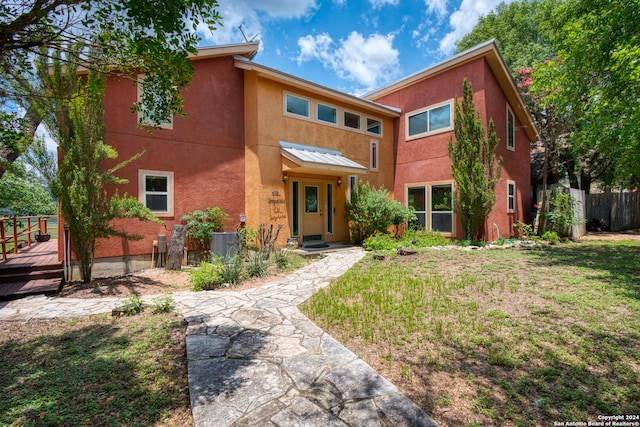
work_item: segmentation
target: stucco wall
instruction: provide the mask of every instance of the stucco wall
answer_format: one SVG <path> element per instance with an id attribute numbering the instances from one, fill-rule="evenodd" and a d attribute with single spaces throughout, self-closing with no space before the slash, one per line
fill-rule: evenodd
<path id="1" fill-rule="evenodd" d="M 336 183 L 334 241 L 349 239 L 344 213 L 344 204 L 347 191 L 347 173 L 328 172 L 324 173 L 299 172 L 294 169 L 287 170 L 288 181 L 283 183 L 283 159 L 280 147 L 280 141 L 290 142 L 341 151 L 347 157 L 366 167 L 370 167 L 370 140 L 378 140 L 379 158 L 379 171 L 359 174 L 361 180 L 370 182 L 377 187 L 383 185 L 392 192 L 393 181 L 393 120 L 374 111 L 323 96 L 319 94 L 290 86 L 248 72 L 245 81 L 245 95 L 247 111 L 246 133 L 247 195 L 248 226 L 255 227 L 260 223 L 283 224 L 281 242 L 291 235 L 290 222 L 290 184 L 294 179 L 319 178 Z M 310 119 L 293 117 L 284 113 L 284 92 L 337 107 L 339 111 L 345 109 L 362 115 L 362 121 L 367 115 L 383 121 L 383 132 L 381 136 L 349 130 L 341 126 L 324 124 L 313 119 L 313 110 Z M 343 184 L 337 189 L 338 176 Z"/>
<path id="2" fill-rule="evenodd" d="M 126 160 L 137 153 L 147 150 L 143 156 L 117 172 L 118 176 L 129 180 L 128 184 L 117 186 L 118 192 L 138 197 L 138 173 L 139 169 L 174 172 L 174 215 L 161 217 L 165 226 L 135 221 L 120 221 L 119 226 L 128 231 L 144 235 L 144 239 L 136 242 L 115 238 L 100 242 L 96 252 L 98 257 L 151 253 L 153 240 L 157 239 L 158 234 L 166 234 L 168 242 L 173 224 L 179 223 L 182 215 L 197 209 L 219 206 L 231 216 L 226 228 L 231 229 L 244 211 L 244 141 L 243 82 L 242 71 L 235 69 L 232 58 L 214 58 L 193 62 L 195 73 L 191 84 L 183 90 L 185 117 L 174 116 L 172 130 L 159 129 L 149 130 L 137 126 L 137 115 L 130 110 L 137 98 L 137 90 L 130 80 L 113 77 L 108 78 L 104 99 L 105 111 L 106 142 L 116 148 L 119 154 L 118 161 Z"/>
<path id="3" fill-rule="evenodd" d="M 527 135 L 519 129 L 520 123 L 516 120 L 516 152 L 506 150 L 506 98 L 495 77 L 483 58 L 481 57 L 421 81 L 411 86 L 376 99 L 377 102 L 402 108 L 402 114 L 398 120 L 396 156 L 397 160 L 394 189 L 396 198 L 406 205 L 406 185 L 439 182 L 452 182 L 451 169 L 451 161 L 448 154 L 448 142 L 453 133 L 449 131 L 420 138 L 406 140 L 406 114 L 458 97 L 461 101 L 463 82 L 465 78 L 472 84 L 475 104 L 483 125 L 487 129 L 489 116 L 493 118 L 498 136 L 501 140 L 497 154 L 503 157 L 504 163 L 501 174 L 502 180 L 496 187 L 496 204 L 487 221 L 487 240 L 496 240 L 497 234 L 493 225 L 494 221 L 499 227 L 502 237 L 509 236 L 511 223 L 518 219 L 526 219 L 524 206 L 529 206 L 529 147 Z M 516 214 L 507 214 L 507 180 L 516 181 L 518 195 Z M 455 236 L 462 237 L 462 229 L 460 219 L 456 217 Z"/>

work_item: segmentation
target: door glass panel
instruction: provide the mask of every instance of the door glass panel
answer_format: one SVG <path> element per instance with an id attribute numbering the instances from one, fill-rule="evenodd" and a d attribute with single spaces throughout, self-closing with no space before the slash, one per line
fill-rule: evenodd
<path id="1" fill-rule="evenodd" d="M 334 213 L 333 198 L 333 186 L 330 182 L 327 186 L 327 231 L 328 235 L 333 233 L 333 217 Z"/>
<path id="2" fill-rule="evenodd" d="M 318 186 L 305 186 L 305 213 L 318 213 Z"/>
<path id="3" fill-rule="evenodd" d="M 299 185 L 299 181 L 293 181 L 292 186 L 292 236 L 299 236 L 300 228 L 300 214 Z"/>

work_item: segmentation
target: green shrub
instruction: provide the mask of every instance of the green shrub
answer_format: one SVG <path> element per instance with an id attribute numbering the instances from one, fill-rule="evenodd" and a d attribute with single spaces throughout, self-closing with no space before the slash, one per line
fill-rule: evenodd
<path id="1" fill-rule="evenodd" d="M 391 250 L 398 247 L 398 242 L 395 238 L 388 234 L 377 233 L 374 235 L 369 237 L 363 242 L 363 246 L 365 250 L 369 251 L 382 250 Z"/>
<path id="2" fill-rule="evenodd" d="M 246 272 L 248 277 L 262 277 L 266 275 L 268 271 L 269 265 L 269 261 L 265 259 L 258 253 L 251 257 L 246 266 Z"/>
<path id="3" fill-rule="evenodd" d="M 281 248 L 277 248 L 274 252 L 274 261 L 276 266 L 278 270 L 284 270 L 289 266 L 291 258 L 290 254 L 285 250 Z"/>
<path id="4" fill-rule="evenodd" d="M 208 247 L 211 237 L 211 233 L 223 231 L 224 222 L 229 218 L 225 211 L 218 207 L 213 208 L 207 208 L 203 211 L 197 210 L 182 216 L 181 220 L 186 225 L 186 236 L 196 245 L 203 247 Z"/>
<path id="5" fill-rule="evenodd" d="M 523 239 L 527 239 L 534 235 L 533 229 L 533 225 L 525 223 L 520 220 L 516 221 L 518 222 L 512 224 L 512 226 L 516 231 L 517 237 Z"/>
<path id="6" fill-rule="evenodd" d="M 165 295 L 152 299 L 152 311 L 154 314 L 163 313 L 167 313 L 173 311 L 175 307 L 175 302 L 173 298 L 169 295 Z"/>
<path id="7" fill-rule="evenodd" d="M 390 199 L 388 191 L 382 187 L 376 189 L 367 182 L 358 184 L 351 192 L 351 199 L 345 203 L 345 209 L 351 237 L 354 243 L 359 244 L 363 242 L 369 237 L 379 233 L 387 233 L 389 229 L 392 225 L 397 225 L 414 219 L 415 215 L 411 209 L 402 207 L 399 201 Z"/>
<path id="8" fill-rule="evenodd" d="M 549 199 L 549 211 L 544 215 L 548 221 L 548 226 L 549 230 L 554 231 L 560 236 L 569 236 L 570 228 L 576 221 L 574 218 L 574 209 L 578 202 L 573 196 L 561 189 L 556 188 L 552 192 Z"/>
<path id="9" fill-rule="evenodd" d="M 542 240 L 546 241 L 552 244 L 556 244 L 560 242 L 560 239 L 558 233 L 554 231 L 547 231 L 541 236 Z"/>
<path id="10" fill-rule="evenodd" d="M 124 305 L 126 308 L 124 315 L 129 316 L 137 314 L 141 311 L 144 305 L 143 301 L 141 297 L 136 295 L 131 295 L 125 300 Z"/>
<path id="11" fill-rule="evenodd" d="M 213 289 L 223 283 L 224 281 L 221 273 L 224 266 L 222 263 L 216 262 L 202 262 L 198 268 L 191 271 L 193 290 L 198 291 Z"/>
<path id="12" fill-rule="evenodd" d="M 236 285 L 240 281 L 242 276 L 243 266 L 242 258 L 237 255 L 230 257 L 223 263 L 220 271 L 221 281 L 223 283 L 228 283 L 232 285 Z"/>

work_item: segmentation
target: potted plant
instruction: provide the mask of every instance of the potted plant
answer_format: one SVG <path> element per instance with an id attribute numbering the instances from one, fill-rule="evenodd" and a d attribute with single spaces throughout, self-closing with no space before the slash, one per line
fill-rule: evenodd
<path id="1" fill-rule="evenodd" d="M 51 237 L 49 233 L 38 233 L 40 234 L 36 235 L 36 240 L 39 242 L 45 242 L 49 241 Z"/>

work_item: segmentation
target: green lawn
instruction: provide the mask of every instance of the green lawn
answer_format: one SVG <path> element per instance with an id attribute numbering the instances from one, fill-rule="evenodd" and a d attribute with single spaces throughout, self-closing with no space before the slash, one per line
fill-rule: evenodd
<path id="1" fill-rule="evenodd" d="M 484 251 L 430 250 L 411 256 L 393 257 L 380 262 L 369 256 L 331 286 L 317 294 L 302 307 L 305 313 L 388 377 L 443 426 L 476 426 L 480 425 L 521 426 L 551 425 L 555 422 L 596 420 L 599 414 L 640 414 L 640 241 L 574 243 L 525 249 L 507 249 Z"/>
<path id="2" fill-rule="evenodd" d="M 192 426 L 192 420 L 189 402 L 184 342 L 185 327 L 178 316 L 172 313 L 156 314 L 146 311 L 139 315 L 114 319 L 108 316 L 97 316 L 78 319 L 0 323 L 0 393 L 0 426 Z"/>

